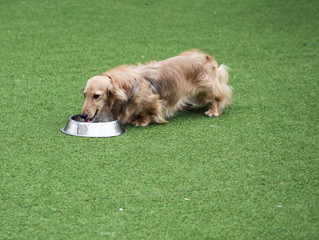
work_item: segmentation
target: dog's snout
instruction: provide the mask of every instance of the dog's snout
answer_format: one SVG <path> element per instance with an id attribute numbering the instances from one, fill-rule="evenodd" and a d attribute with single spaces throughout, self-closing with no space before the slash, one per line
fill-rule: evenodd
<path id="1" fill-rule="evenodd" d="M 83 113 L 79 116 L 82 117 L 80 118 L 87 119 L 88 115 L 89 114 Z"/>

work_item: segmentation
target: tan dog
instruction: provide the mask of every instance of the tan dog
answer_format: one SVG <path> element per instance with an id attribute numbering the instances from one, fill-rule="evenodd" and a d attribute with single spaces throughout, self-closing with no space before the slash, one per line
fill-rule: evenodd
<path id="1" fill-rule="evenodd" d="M 209 110 L 204 113 L 210 117 L 220 115 L 222 110 L 231 103 L 232 89 L 227 85 L 228 79 L 227 67 L 224 65 L 218 66 L 214 58 L 197 50 L 193 50 L 184 52 L 179 55 L 160 62 L 155 61 L 145 65 L 132 66 L 122 65 L 112 69 L 100 75 L 89 79 L 83 92 L 85 96 L 85 102 L 83 107 L 81 116 L 87 121 L 101 121 L 109 119 L 112 115 L 116 118 L 123 124 L 131 123 L 136 126 L 146 126 L 150 123 L 165 123 L 167 118 L 173 116 L 176 111 L 184 109 L 192 105 L 203 106 L 207 106 Z"/>

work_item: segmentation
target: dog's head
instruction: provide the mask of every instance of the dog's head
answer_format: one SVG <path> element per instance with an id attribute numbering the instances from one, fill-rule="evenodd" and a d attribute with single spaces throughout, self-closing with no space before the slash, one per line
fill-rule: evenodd
<path id="1" fill-rule="evenodd" d="M 85 102 L 81 112 L 81 116 L 84 120 L 88 122 L 97 120 L 97 118 L 110 118 L 110 116 L 114 116 L 114 108 L 115 108 L 114 104 L 116 99 L 119 99 L 119 101 L 125 101 L 127 98 L 125 92 L 117 87 L 109 76 L 95 76 L 87 81 L 86 85 L 83 91 L 85 98 Z"/>

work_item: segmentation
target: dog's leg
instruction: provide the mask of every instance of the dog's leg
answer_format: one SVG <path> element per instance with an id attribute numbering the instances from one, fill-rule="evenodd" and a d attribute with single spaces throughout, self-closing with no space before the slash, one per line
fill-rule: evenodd
<path id="1" fill-rule="evenodd" d="M 141 116 L 137 119 L 132 122 L 132 126 L 133 125 L 138 127 L 139 126 L 145 126 L 149 125 L 149 124 L 151 121 L 151 117 L 148 115 L 145 115 Z"/>
<path id="2" fill-rule="evenodd" d="M 214 99 L 212 103 L 211 102 L 209 110 L 204 113 L 209 117 L 213 117 L 214 116 L 216 117 L 220 115 L 221 113 L 221 111 L 219 107 L 219 103 L 218 99 Z"/>
<path id="3" fill-rule="evenodd" d="M 186 111 L 190 110 L 193 105 L 189 103 L 186 103 L 186 105 L 182 107 L 181 111 Z"/>

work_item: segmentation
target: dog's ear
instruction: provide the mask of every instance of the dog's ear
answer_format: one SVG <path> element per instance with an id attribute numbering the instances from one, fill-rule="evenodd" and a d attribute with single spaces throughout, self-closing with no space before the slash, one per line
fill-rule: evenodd
<path id="1" fill-rule="evenodd" d="M 114 116 L 118 116 L 120 115 L 122 111 L 124 106 L 128 100 L 127 94 L 125 90 L 119 87 L 119 85 L 113 80 L 111 76 L 107 75 L 107 76 L 110 80 L 111 84 L 110 84 L 112 87 L 108 89 L 106 94 L 107 96 L 107 104 L 109 108 L 114 115 Z"/>
<path id="2" fill-rule="evenodd" d="M 110 89 L 107 93 L 107 104 L 109 108 L 113 115 L 114 116 L 119 116 L 122 112 L 127 101 L 122 99 L 119 99 L 115 92 L 111 90 Z"/>
<path id="3" fill-rule="evenodd" d="M 111 76 L 106 74 L 106 75 L 110 80 L 111 85 L 112 87 L 108 89 L 107 95 L 113 97 L 118 100 L 121 101 L 126 102 L 128 99 L 127 92 L 121 87 L 119 85 Z"/>

